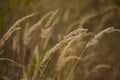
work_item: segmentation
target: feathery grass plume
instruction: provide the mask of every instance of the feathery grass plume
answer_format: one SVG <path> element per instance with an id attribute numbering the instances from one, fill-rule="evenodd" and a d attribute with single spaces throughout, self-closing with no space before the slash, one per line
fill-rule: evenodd
<path id="1" fill-rule="evenodd" d="M 73 67 L 70 72 L 70 73 L 67 78 L 67 80 L 69 80 L 71 75 L 72 75 L 73 72 L 79 61 L 80 58 L 81 60 L 82 55 L 83 55 L 87 48 L 93 45 L 96 45 L 101 37 L 106 33 L 110 33 L 115 32 L 115 31 L 120 32 L 120 29 L 115 29 L 114 27 L 110 27 L 102 31 L 97 34 L 88 42 L 79 56 L 79 58 L 75 63 Z"/>
<path id="2" fill-rule="evenodd" d="M 57 24 L 57 23 L 59 19 L 58 17 L 54 22 L 49 28 L 45 29 L 41 28 L 41 35 L 40 36 L 42 40 L 41 41 L 42 46 L 43 44 L 43 48 L 44 50 L 47 45 L 49 41 L 49 40 L 51 37 L 53 33 L 55 24 Z"/>
<path id="3" fill-rule="evenodd" d="M 49 19 L 44 27 L 41 27 L 41 34 L 40 35 L 41 39 L 41 43 L 43 46 L 42 45 L 43 49 L 46 47 L 46 46 L 50 38 L 51 37 L 54 30 L 55 24 L 58 22 L 59 18 L 58 16 L 56 19 L 54 19 L 57 14 L 59 10 L 58 8 L 56 11 L 51 14 L 51 18 L 50 16 Z"/>
<path id="4" fill-rule="evenodd" d="M 19 31 L 17 31 L 15 36 L 13 38 L 13 43 L 12 48 L 13 46 L 13 51 L 15 54 L 15 51 L 18 55 L 20 51 L 20 47 L 19 40 L 20 38 Z"/>
<path id="5" fill-rule="evenodd" d="M 24 45 L 27 45 L 30 40 L 30 39 L 31 38 L 27 37 L 27 35 L 26 35 L 28 31 L 29 23 L 27 22 L 25 26 L 23 38 L 23 41 Z"/>
<path id="6" fill-rule="evenodd" d="M 67 44 L 68 44 L 68 42 L 72 40 L 73 38 L 74 40 L 74 37 L 84 31 L 87 31 L 87 29 L 76 29 L 78 30 L 74 30 L 74 31 L 69 33 L 68 35 L 64 37 L 64 40 L 63 40 L 57 44 L 51 49 L 46 53 L 41 63 L 44 64 L 51 55 L 57 50 L 63 47 Z"/>
<path id="7" fill-rule="evenodd" d="M 77 35 L 84 32 L 88 31 L 88 29 L 80 28 L 77 29 L 69 33 L 68 35 L 64 36 L 64 39 L 66 39 Z"/>
<path id="8" fill-rule="evenodd" d="M 51 50 L 47 52 L 44 56 L 41 62 L 37 68 L 38 69 L 34 71 L 36 71 L 33 76 L 32 80 L 35 80 L 40 67 L 42 65 L 48 60 L 48 61 L 52 58 L 51 57 L 55 51 L 61 48 L 67 44 L 67 42 L 72 38 L 64 40 L 57 44 L 51 49 L 49 49 Z M 48 63 L 49 62 L 47 62 L 47 63 Z"/>
<path id="9" fill-rule="evenodd" d="M 15 34 L 15 36 L 13 36 L 12 45 L 12 59 L 16 60 L 16 58 L 19 53 L 16 52 L 19 52 L 19 48 L 18 50 L 19 46 L 18 48 L 19 44 L 19 42 L 18 44 L 19 40 L 18 36 L 19 38 L 18 34 Z M 14 73 L 15 69 L 14 64 L 13 64 L 11 69 Z M 16 56 L 16 54 L 17 54 L 17 55 Z"/>
<path id="10" fill-rule="evenodd" d="M 66 45 L 62 52 L 61 56 L 63 56 L 68 55 L 66 53 L 69 48 L 73 45 L 75 41 L 79 41 L 80 44 L 85 44 L 86 42 L 81 40 L 84 39 L 82 38 L 92 35 L 92 33 L 88 33 L 86 28 L 86 31 L 82 32 L 74 37 L 74 39 L 73 39 L 69 42 L 67 46 Z"/>
<path id="11" fill-rule="evenodd" d="M 46 14 L 41 18 L 29 29 L 24 32 L 25 33 L 24 36 L 23 40 L 24 40 L 25 45 L 27 45 L 31 39 L 30 35 L 31 35 L 32 32 L 36 30 L 42 25 L 43 21 L 53 13 L 53 11 L 50 12 Z"/>
<path id="12" fill-rule="evenodd" d="M 92 57 L 95 57 L 96 55 L 96 53 L 94 52 L 91 54 L 87 55 L 83 58 L 81 59 L 85 61 L 86 61 Z"/>
<path id="13" fill-rule="evenodd" d="M 58 22 L 59 18 L 58 16 L 56 19 L 54 19 L 57 14 L 59 10 L 58 8 L 56 11 L 51 13 L 51 12 L 48 14 L 52 16 L 50 17 L 49 18 L 49 19 L 45 26 L 41 28 L 41 35 L 40 36 L 42 40 L 41 42 L 43 46 L 43 48 L 45 48 L 52 34 L 53 30 L 54 27 L 57 22 Z M 37 74 L 36 74 L 39 67 L 39 65 L 36 67 L 34 68 L 36 68 L 34 73 L 33 76 L 32 80 L 35 80 Z M 45 16 L 47 17 L 46 14 Z M 45 19 L 44 17 L 43 19 Z M 45 28 L 45 29 L 44 30 L 44 28 Z"/>
<path id="14" fill-rule="evenodd" d="M 107 13 L 107 14 L 103 16 L 102 20 L 101 20 L 99 25 L 93 29 L 95 30 L 93 31 L 97 32 L 102 29 L 103 29 L 104 25 L 105 25 L 106 21 L 112 17 L 114 13 L 112 12 L 111 12 Z"/>
<path id="15" fill-rule="evenodd" d="M 60 61 L 65 59 L 62 59 L 66 56 L 65 55 L 69 54 L 67 52 L 72 44 L 73 44 L 76 39 L 79 39 L 83 37 L 83 34 L 86 32 L 81 32 L 80 34 L 74 37 L 75 38 L 71 40 L 65 47 L 62 51 L 60 55 L 58 60 L 58 64 L 63 62 Z"/>
<path id="16" fill-rule="evenodd" d="M 69 42 L 70 43 L 75 42 L 73 41 L 77 38 L 75 37 L 78 37 L 79 34 L 79 38 L 81 33 L 83 34 L 88 31 L 86 30 L 88 29 L 83 29 L 81 28 L 76 30 L 75 29 L 72 33 L 71 31 L 66 37 L 65 35 L 63 42 L 65 40 L 66 43 L 63 45 L 63 47 L 66 46 L 68 47 L 68 44 L 70 46 Z M 71 59 L 73 59 L 73 57 L 71 55 L 72 58 L 68 57 L 70 58 L 66 59 L 65 62 Z M 65 60 L 63 58 L 64 58 L 63 55 L 61 59 L 61 56 L 59 59 Z M 58 60 L 57 64 L 58 62 L 58 66 L 59 64 L 59 62 L 62 64 L 60 61 L 62 60 Z M 74 57 L 76 60 L 75 56 Z M 64 64 L 64 62 L 62 63 Z M 71 40 L 70 41 L 70 39 L 71 39 Z M 62 41 L 61 40 L 61 42 L 62 42 Z M 62 48 L 62 47 L 61 46 L 61 48 Z M 66 47 L 66 49 L 67 49 L 67 48 Z M 62 54 L 61 53 L 61 55 L 62 55 Z M 61 67 L 61 68 L 62 68 L 63 67 Z M 59 67 L 60 67 L 60 66 L 59 66 Z"/>
<path id="17" fill-rule="evenodd" d="M 5 58 L 0 58 L 0 61 L 7 61 L 12 63 L 21 68 L 24 68 L 24 66 L 18 63 L 11 59 Z"/>
<path id="18" fill-rule="evenodd" d="M 33 51 L 34 55 L 34 56 L 36 60 L 36 62 L 39 62 L 39 46 L 37 44 L 34 49 L 34 53 Z"/>
<path id="19" fill-rule="evenodd" d="M 79 41 L 80 45 L 85 44 L 85 42 L 81 40 L 85 37 L 91 35 L 91 33 L 87 33 L 87 29 L 85 32 L 81 32 L 81 33 L 74 37 L 75 38 L 71 40 L 68 44 L 68 46 L 67 44 L 61 53 L 58 59 L 57 64 L 56 70 L 59 71 L 61 71 L 62 67 L 66 64 L 65 63 L 72 59 L 78 59 L 78 56 L 77 58 L 74 56 L 70 55 L 66 57 L 65 57 L 68 53 L 69 48 L 73 45 L 73 44 L 77 39 Z"/>
<path id="20" fill-rule="evenodd" d="M 68 62 L 69 61 L 72 59 L 77 59 L 81 60 L 76 56 L 67 56 L 69 57 L 65 58 L 64 63 Z"/>
<path id="21" fill-rule="evenodd" d="M 17 47 L 16 48 L 17 44 L 16 46 L 17 42 L 16 40 L 17 38 L 15 35 L 13 38 L 13 46 L 12 44 L 13 51 L 15 51 Z"/>
<path id="22" fill-rule="evenodd" d="M 57 23 L 59 19 L 58 15 L 56 19 L 54 19 L 56 16 L 59 10 L 58 8 L 54 13 L 53 11 L 53 13 L 44 27 L 41 27 L 41 32 L 40 36 L 42 40 L 41 43 L 43 46 L 43 50 L 45 48 L 48 42 L 51 37 L 54 30 L 55 24 L 57 24 Z"/>
<path id="23" fill-rule="evenodd" d="M 76 56 L 70 56 L 66 57 L 59 58 L 62 59 L 57 62 L 55 71 L 56 71 L 60 73 L 61 73 L 63 66 L 64 68 L 65 63 L 66 63 L 71 60 L 74 59 L 80 59 Z"/>
<path id="24" fill-rule="evenodd" d="M 33 13 L 31 14 L 26 16 L 16 21 L 10 28 L 3 36 L 0 40 L 0 47 L 2 47 L 6 41 L 12 34 L 16 29 L 19 29 L 18 26 L 20 23 L 31 17 L 35 15 L 35 13 Z"/>
<path id="25" fill-rule="evenodd" d="M 54 21 L 54 17 L 55 17 L 59 10 L 58 8 L 55 12 L 54 11 L 48 21 L 44 27 L 46 28 L 50 27 L 51 23 Z"/>
<path id="26" fill-rule="evenodd" d="M 88 48 L 89 46 L 96 45 L 101 37 L 106 33 L 110 33 L 115 32 L 115 31 L 120 32 L 120 29 L 115 29 L 114 27 L 110 27 L 106 29 L 95 35 L 94 38 L 93 38 L 87 43 L 86 47 Z"/>
<path id="27" fill-rule="evenodd" d="M 95 72 L 99 72 L 97 71 L 102 68 L 103 69 L 110 69 L 112 67 L 110 65 L 104 64 L 98 64 L 100 65 L 96 65 L 93 69 L 92 67 L 92 71 L 91 69 L 87 74 L 86 78 L 88 78 L 91 74 L 91 73 Z"/>
<path id="28" fill-rule="evenodd" d="M 42 25 L 43 21 L 53 13 L 53 11 L 51 11 L 46 14 L 41 18 L 40 17 L 40 21 L 39 19 L 38 22 L 31 27 L 28 31 L 29 33 L 27 34 L 30 34 L 34 31 L 39 27 Z"/>
<path id="29" fill-rule="evenodd" d="M 82 17 L 79 21 L 76 21 L 71 24 L 70 25 L 68 29 L 67 30 L 67 34 L 70 30 L 74 29 L 72 28 L 76 26 L 75 25 L 79 26 L 80 28 L 83 27 L 86 22 L 90 19 L 98 15 L 98 13 L 93 12 L 88 14 L 87 14 Z"/>
<path id="30" fill-rule="evenodd" d="M 37 67 L 36 73 L 34 73 L 32 80 L 35 80 L 37 74 L 39 70 L 39 67 L 42 65 L 46 62 L 46 63 L 42 71 L 40 77 L 44 71 L 49 61 L 50 61 L 51 58 L 53 56 L 53 54 L 57 50 L 65 46 L 65 45 L 67 45 L 67 43 L 74 38 L 74 36 L 78 35 L 79 34 L 83 31 L 86 31 L 87 29 L 77 29 L 77 30 L 75 30 L 67 35 L 67 36 L 65 36 L 64 40 L 61 41 L 55 45 L 54 47 L 51 49 L 44 56 L 40 64 L 39 64 L 39 66 Z M 47 62 L 46 61 L 47 61 Z"/>
<path id="31" fill-rule="evenodd" d="M 111 66 L 106 64 L 100 64 L 96 66 L 90 71 L 93 72 L 97 72 L 98 69 L 103 68 L 111 68 Z"/>
<path id="32" fill-rule="evenodd" d="M 80 22 L 78 19 L 78 21 L 72 22 L 69 26 L 66 32 L 67 33 L 69 33 L 72 29 L 73 31 L 73 29 L 77 24 L 77 28 Z"/>

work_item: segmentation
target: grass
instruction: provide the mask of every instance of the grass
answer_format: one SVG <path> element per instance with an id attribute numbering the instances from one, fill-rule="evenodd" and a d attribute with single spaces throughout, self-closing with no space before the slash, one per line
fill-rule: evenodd
<path id="1" fill-rule="evenodd" d="M 115 60 L 116 62 L 116 54 L 120 52 L 115 52 L 117 51 L 110 52 L 111 46 L 106 45 L 100 40 L 105 40 L 102 38 L 108 38 L 110 34 L 114 40 L 117 46 L 118 45 L 116 40 L 120 40 L 116 37 L 114 38 L 115 35 L 115 34 L 119 34 L 120 30 L 114 27 L 110 27 L 102 29 L 103 28 L 105 23 L 114 13 L 115 12 L 111 11 L 112 15 L 111 14 L 102 18 L 100 24 L 97 24 L 99 28 L 95 28 L 97 32 L 91 31 L 87 28 L 83 27 L 92 19 L 95 18 L 99 15 L 105 15 L 102 13 L 106 13 L 110 11 L 108 10 L 114 10 L 114 7 L 108 7 L 107 10 L 102 11 L 97 13 L 95 12 L 90 13 L 92 14 L 85 14 L 81 19 L 74 22 L 71 24 L 67 24 L 70 26 L 64 28 L 67 34 L 61 35 L 61 41 L 57 42 L 53 45 L 54 40 L 58 40 L 59 32 L 57 35 L 56 28 L 57 30 L 57 25 L 60 25 L 61 17 L 62 12 L 61 9 L 57 9 L 53 11 L 51 11 L 42 16 L 38 21 L 32 23 L 28 20 L 38 14 L 34 13 L 33 13 L 22 18 L 15 22 L 8 30 L 3 36 L 0 40 L 0 49 L 4 51 L 0 52 L 1 55 L 4 54 L 5 46 L 7 46 L 7 42 L 9 41 L 13 44 L 9 47 L 13 47 L 9 55 L 13 55 L 12 58 L 0 58 L 0 61 L 7 61 L 12 63 L 12 65 L 8 65 L 13 69 L 7 71 L 12 71 L 15 75 L 18 71 L 19 72 L 18 77 L 14 75 L 9 78 L 9 79 L 20 80 L 81 80 L 92 80 L 103 79 L 103 80 L 107 79 L 118 80 L 117 78 L 119 75 L 119 71 L 113 71 L 116 69 L 114 69 L 117 64 L 118 70 L 120 69 L 118 63 L 114 63 Z M 101 51 L 97 50 L 99 49 L 101 44 L 103 45 L 100 49 Z M 64 15 L 68 17 L 69 17 L 68 13 Z M 108 75 L 104 76 L 105 73 L 109 73 Z M 57 37 L 55 39 L 54 37 L 56 33 Z M 111 75 L 115 73 L 115 74 L 112 78 Z M 105 49 L 103 51 L 102 48 L 104 46 Z M 108 42 L 109 45 L 113 42 Z M 7 76 L 3 77 L 4 78 L 8 79 L 7 78 Z M 77 27 L 74 26 L 77 24 Z M 10 40 L 12 37 L 12 41 Z M 111 64 L 115 64 L 115 67 L 114 65 Z M 69 19 L 64 19 L 67 20 Z M 110 53 L 112 54 L 107 54 Z M 100 59 L 99 57 L 100 54 Z"/>

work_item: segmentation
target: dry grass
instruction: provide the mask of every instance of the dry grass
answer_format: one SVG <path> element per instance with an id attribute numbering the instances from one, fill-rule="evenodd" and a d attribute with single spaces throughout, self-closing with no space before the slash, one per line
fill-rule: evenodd
<path id="1" fill-rule="evenodd" d="M 38 21 L 31 24 L 30 23 L 30 22 L 26 20 L 33 16 L 36 14 L 31 14 L 20 19 L 14 24 L 10 28 L 3 36 L 0 40 L 0 48 L 6 46 L 5 43 L 10 37 L 14 32 L 15 34 L 12 38 L 12 50 L 13 57 L 16 57 L 15 59 L 13 58 L 13 60 L 8 58 L 0 58 L 1 61 L 6 61 L 11 62 L 18 66 L 18 68 L 11 66 L 20 72 L 19 77 L 20 75 L 19 79 L 26 80 L 75 80 L 79 77 L 77 76 L 80 75 L 78 80 L 87 80 L 91 80 L 92 77 L 88 79 L 95 71 L 99 74 L 98 70 L 105 69 L 112 69 L 113 67 L 111 66 L 112 62 L 111 57 L 106 58 L 104 59 L 108 59 L 108 64 L 106 63 L 101 63 L 99 62 L 102 58 L 99 60 L 96 58 L 100 55 L 101 56 L 102 54 L 97 54 L 100 52 L 93 48 L 103 42 L 99 41 L 104 38 L 104 35 L 108 34 L 110 35 L 114 33 L 119 33 L 120 29 L 118 29 L 114 27 L 110 27 L 103 29 L 101 29 L 105 27 L 103 26 L 107 21 L 114 13 L 111 12 L 111 13 L 107 15 L 108 16 L 102 14 L 106 13 L 106 14 L 111 10 L 116 9 L 116 7 L 109 7 L 104 9 L 104 11 L 97 12 L 93 12 L 90 14 L 85 14 L 82 18 L 71 24 L 70 25 L 69 23 L 67 28 L 65 24 L 64 28 L 67 34 L 66 36 L 61 35 L 63 39 L 57 43 L 57 39 L 54 39 L 53 36 L 55 35 L 59 36 L 56 31 L 60 21 L 61 21 L 61 14 L 63 14 L 60 9 L 57 9 L 53 11 L 51 11 L 42 16 Z M 87 29 L 84 28 L 85 24 L 91 20 L 92 18 L 96 18 L 99 14 L 103 16 L 101 20 L 100 24 L 98 24 L 98 28 L 94 28 L 93 31 L 89 31 L 89 28 Z M 65 21 L 69 20 L 70 14 L 69 16 L 69 11 L 66 11 L 64 15 L 64 23 Z M 22 28 L 18 26 L 25 21 L 25 27 L 21 29 Z M 52 40 L 56 40 L 56 46 L 52 44 Z M 109 56 L 108 53 L 103 51 L 104 55 L 105 55 Z M 78 24 L 76 29 L 75 27 L 73 31 L 73 29 L 74 25 Z M 34 34 L 38 31 L 40 31 L 38 35 Z M 112 56 L 112 58 L 116 58 L 116 56 Z M 1 54 L 5 53 L 1 51 L 0 54 Z M 113 41 L 116 40 L 114 37 Z M 33 40 L 37 41 L 39 42 L 33 42 L 35 41 Z M 98 32 L 97 34 L 94 32 Z M 34 45 L 30 44 L 34 43 Z M 115 74 L 117 75 L 119 72 Z"/>
<path id="2" fill-rule="evenodd" d="M 10 28 L 4 35 L 0 40 L 0 47 L 2 47 L 6 41 L 7 39 L 8 41 L 8 39 L 12 34 L 14 31 L 21 29 L 22 28 L 18 27 L 20 23 L 31 17 L 35 15 L 35 13 L 28 15 L 20 19 L 13 24 L 14 25 L 10 27 Z"/>

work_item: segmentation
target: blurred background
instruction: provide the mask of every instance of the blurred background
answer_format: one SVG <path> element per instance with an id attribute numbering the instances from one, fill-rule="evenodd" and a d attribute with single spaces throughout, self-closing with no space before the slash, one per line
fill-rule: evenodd
<path id="1" fill-rule="evenodd" d="M 38 0 L 40 1 L 36 0 L 7 0 L 0 0 L 0 17 L 1 15 L 0 20 L 0 36 L 2 36 L 5 31 L 17 20 L 22 17 L 33 12 L 39 12 L 39 16 L 41 16 L 50 11 L 53 10 L 60 8 L 64 10 L 66 9 L 70 10 L 68 11 L 69 15 L 69 20 L 68 18 L 67 22 L 74 21 L 81 17 L 83 14 L 88 13 L 92 10 L 97 11 L 95 12 L 100 12 L 98 11 L 103 10 L 108 7 L 113 6 L 118 7 L 118 9 L 120 5 L 120 1 L 118 0 L 98 0 L 100 1 L 92 0 Z"/>
<path id="2" fill-rule="evenodd" d="M 19 19 L 27 15 L 35 12 L 37 14 L 29 20 L 28 19 L 29 25 L 32 25 L 42 17 L 42 16 L 51 11 L 56 11 L 54 10 L 60 9 L 59 16 L 59 20 L 57 24 L 55 25 L 55 29 L 50 39 L 46 49 L 45 51 L 49 50 L 51 48 L 58 42 L 62 39 L 63 39 L 63 36 L 74 30 L 78 28 L 78 26 L 82 26 L 83 28 L 87 28 L 90 32 L 94 32 L 94 35 L 95 34 L 106 28 L 110 27 L 114 27 L 120 29 L 120 0 L 0 0 L 0 39 L 2 38 L 3 34 L 5 34 L 10 27 Z M 120 33 L 114 32 L 116 33 L 114 33 L 110 35 L 106 35 L 100 40 L 101 42 L 96 47 L 92 47 L 86 51 L 86 54 L 96 52 L 98 55 L 93 59 L 91 59 L 83 64 L 84 61 L 80 63 L 75 72 L 75 76 L 73 80 L 120 80 L 120 58 L 119 60 L 120 54 Z M 18 68 L 6 61 L 0 61 L 0 80 L 20 80 L 21 76 L 21 69 Z M 13 60 L 19 63 L 23 64 L 21 60 L 23 55 L 21 51 L 20 53 L 22 54 L 15 54 L 12 49 L 11 44 L 12 46 L 13 37 L 10 37 L 10 38 L 0 50 L 1 53 L 0 57 L 3 58 L 8 58 Z M 84 71 L 87 68 L 91 69 L 94 65 L 100 64 L 101 63 L 107 63 L 111 65 L 114 65 L 112 69 L 108 70 L 101 71 L 101 73 L 91 73 L 91 75 L 86 78 L 84 78 L 86 74 Z M 29 57 L 34 48 L 36 44 L 39 40 L 38 35 L 39 37 L 39 30 L 32 34 L 32 35 L 34 39 L 33 40 L 26 48 L 27 53 L 26 60 L 25 59 L 26 65 L 27 65 L 29 61 L 28 61 L 30 57 Z M 65 75 L 67 75 L 64 70 L 64 78 L 60 79 L 61 80 L 66 80 L 66 79 Z M 48 65 L 54 64 L 54 60 L 56 60 L 56 54 L 55 57 L 53 61 Z M 32 71 L 31 72 L 26 70 L 27 73 L 31 75 Z M 52 80 L 50 79 L 46 79 L 46 78 L 42 80 Z M 22 26 L 26 25 L 25 24 L 24 22 L 21 26 Z M 23 39 L 20 39 L 21 44 Z M 12 34 L 16 36 L 17 33 Z M 48 76 L 49 72 L 45 74 Z M 79 72 L 82 68 L 83 71 Z M 114 75 L 114 79 L 113 77 L 111 78 L 112 75 Z M 85 66 L 90 66 L 88 67 L 83 67 Z M 22 44 L 21 48 L 23 47 L 22 43 L 21 46 Z M 81 78 L 78 76 L 82 76 Z M 51 75 L 53 74 L 52 72 Z"/>

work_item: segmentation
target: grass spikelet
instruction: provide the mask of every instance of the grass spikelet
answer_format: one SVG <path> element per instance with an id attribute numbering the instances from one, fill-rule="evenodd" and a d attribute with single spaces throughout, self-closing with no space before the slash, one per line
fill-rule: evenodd
<path id="1" fill-rule="evenodd" d="M 73 67 L 70 72 L 70 73 L 67 78 L 67 80 L 69 80 L 71 75 L 72 75 L 73 72 L 79 61 L 80 58 L 81 60 L 81 58 L 88 47 L 93 46 L 91 45 L 96 45 L 101 37 L 106 33 L 111 33 L 116 31 L 120 32 L 120 30 L 118 29 L 113 28 L 115 27 L 110 27 L 106 29 L 97 34 L 88 42 L 79 56 L 79 58 L 75 63 Z"/>
<path id="2" fill-rule="evenodd" d="M 71 32 L 66 36 L 64 38 L 66 39 L 77 35 L 83 32 L 85 32 L 89 29 L 78 28 L 80 29 L 77 29 Z"/>
<path id="3" fill-rule="evenodd" d="M 14 36 L 13 39 L 13 46 L 12 47 L 14 52 L 16 50 L 17 44 L 17 36 Z"/>
<path id="4" fill-rule="evenodd" d="M 18 55 L 20 51 L 20 42 L 19 44 L 20 35 L 19 31 L 17 31 L 15 36 L 13 38 L 13 43 L 12 48 L 13 46 L 13 51 L 15 54 L 15 51 Z"/>
<path id="5" fill-rule="evenodd" d="M 41 28 L 41 35 L 40 36 L 42 39 L 41 43 L 42 42 L 41 44 L 43 44 L 43 49 L 45 49 L 46 45 L 47 45 L 49 40 L 51 37 L 54 30 L 55 25 L 56 25 L 59 20 L 59 17 L 55 19 L 51 25 L 47 28 Z"/>
<path id="6" fill-rule="evenodd" d="M 82 44 L 84 43 L 85 45 L 85 42 L 81 40 L 85 37 L 90 35 L 92 34 L 87 33 L 87 29 L 86 31 L 82 32 L 76 36 L 73 38 L 75 39 L 73 39 L 69 42 L 68 43 L 62 51 L 58 59 L 57 64 L 56 70 L 59 71 L 61 71 L 62 67 L 66 64 L 65 63 L 72 59 L 80 59 L 74 55 L 74 56 L 69 54 L 69 56 L 65 57 L 69 52 L 68 51 L 73 44 L 76 40 L 79 40 L 79 43 Z"/>
<path id="7" fill-rule="evenodd" d="M 40 17 L 40 21 L 39 19 L 38 22 L 33 25 L 28 31 L 28 35 L 29 35 L 39 27 L 42 25 L 43 21 L 53 13 L 53 11 L 50 12 L 46 14 L 41 18 Z"/>
<path id="8" fill-rule="evenodd" d="M 23 37 L 23 41 L 24 45 L 27 45 L 30 40 L 30 38 L 26 35 L 28 31 L 29 23 L 27 22 L 25 26 L 24 34 Z"/>
<path id="9" fill-rule="evenodd" d="M 86 29 L 78 29 L 73 31 L 73 32 L 70 33 L 64 38 L 64 40 L 63 40 L 54 46 L 55 46 L 52 48 L 44 56 L 41 62 L 37 68 L 36 72 L 34 73 L 32 80 L 35 80 L 37 73 L 38 73 L 39 69 L 40 66 L 43 65 L 46 62 L 45 66 L 44 66 L 43 70 L 41 71 L 41 75 L 40 76 L 42 75 L 48 63 L 52 57 L 53 53 L 57 50 L 63 47 L 66 46 L 69 41 L 71 41 L 72 39 L 74 39 L 74 36 L 75 36 L 81 33 L 81 31 L 83 31 L 83 30 L 86 31 Z M 75 34 L 73 35 L 73 34 Z M 47 62 L 46 61 L 47 61 Z"/>
<path id="10" fill-rule="evenodd" d="M 34 55 L 37 63 L 38 61 L 39 63 L 39 49 L 38 45 L 36 45 L 34 51 Z"/>
<path id="11" fill-rule="evenodd" d="M 60 10 L 58 9 L 54 12 L 53 13 L 44 27 L 45 28 L 46 28 L 50 27 L 51 23 L 55 21 L 53 21 L 54 19 L 54 18 L 58 12 Z"/>
<path id="12" fill-rule="evenodd" d="M 46 14 L 41 18 L 37 21 L 39 22 L 37 22 L 29 29 L 24 32 L 25 33 L 24 36 L 23 40 L 24 40 L 25 45 L 27 45 L 31 39 L 30 37 L 31 33 L 40 27 L 45 19 L 50 16 L 53 12 L 52 11 Z"/>
<path id="13" fill-rule="evenodd" d="M 112 67 L 106 64 L 100 64 L 96 66 L 90 71 L 92 72 L 96 72 L 98 69 L 103 68 L 110 68 Z"/>
<path id="14" fill-rule="evenodd" d="M 12 34 L 14 31 L 19 29 L 18 26 L 20 23 L 31 17 L 35 15 L 35 13 L 33 13 L 31 14 L 26 16 L 16 21 L 10 28 L 3 36 L 0 40 L 0 47 L 2 47 L 6 41 Z"/>
<path id="15" fill-rule="evenodd" d="M 5 58 L 0 58 L 0 61 L 7 61 L 12 63 L 19 67 L 24 69 L 24 66 L 18 63 L 11 59 Z"/>
<path id="16" fill-rule="evenodd" d="M 64 40 L 63 40 L 59 43 L 55 45 L 52 49 L 49 49 L 51 50 L 47 52 L 44 57 L 41 63 L 42 63 L 42 64 L 46 62 L 46 61 L 50 56 L 50 55 L 56 51 L 57 50 L 63 47 L 70 41 L 73 39 L 74 39 L 75 36 L 81 33 L 81 31 L 87 31 L 87 29 L 79 29 L 75 30 L 67 35 L 68 36 L 65 36 Z"/>
<path id="17" fill-rule="evenodd" d="M 46 24 L 43 28 L 41 27 L 41 35 L 40 35 L 43 41 L 41 41 L 43 46 L 43 50 L 46 47 L 47 44 L 49 39 L 49 40 L 52 34 L 54 26 L 58 22 L 59 19 L 60 18 L 54 19 L 55 16 L 55 17 L 59 10 L 56 10 L 56 11 L 48 14 L 51 15 L 51 16 Z M 38 72 L 40 65 L 37 64 L 36 68 L 35 68 L 35 71 L 32 78 L 32 80 L 35 80 L 36 77 Z M 43 64 L 45 62 L 45 58 L 43 58 L 44 60 L 41 63 Z M 47 16 L 45 15 L 46 17 L 45 18 L 43 18 L 42 22 L 44 19 L 47 18 L 48 15 Z M 41 24 L 43 24 L 41 23 Z M 33 30 L 31 29 L 31 30 Z M 43 42 L 43 41 L 45 41 Z M 34 28 L 34 27 L 33 27 Z M 44 29 L 45 28 L 45 29 Z"/>
<path id="18" fill-rule="evenodd" d="M 113 28 L 115 27 L 110 27 L 106 29 L 95 35 L 93 39 L 91 39 L 91 42 L 90 40 L 86 46 L 86 47 L 90 47 L 89 46 L 97 44 L 100 38 L 106 33 L 110 33 L 115 32 L 115 31 L 120 32 L 120 30 L 118 29 Z"/>
<path id="19" fill-rule="evenodd" d="M 65 63 L 66 63 L 71 60 L 74 59 L 80 59 L 76 56 L 67 56 L 69 57 L 65 57 L 59 58 L 62 60 L 59 60 L 56 66 L 56 71 L 60 73 L 61 72 L 63 67 L 64 67 Z"/>

